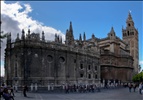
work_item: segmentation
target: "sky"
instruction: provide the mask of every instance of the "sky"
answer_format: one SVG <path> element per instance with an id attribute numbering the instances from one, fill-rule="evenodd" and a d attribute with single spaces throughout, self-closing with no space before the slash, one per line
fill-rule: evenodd
<path id="1" fill-rule="evenodd" d="M 46 40 L 48 40 L 52 41 L 54 38 L 55 33 L 61 36 L 62 36 L 63 40 L 65 39 L 65 35 L 66 31 L 69 27 L 70 21 L 72 22 L 74 37 L 75 39 L 79 39 L 79 34 L 83 35 L 84 31 L 86 33 L 86 37 L 87 39 L 91 38 L 92 33 L 93 34 L 98 38 L 105 38 L 110 31 L 112 26 L 114 27 L 114 32 L 115 30 L 116 35 L 122 39 L 122 27 L 126 29 L 126 20 L 128 16 L 129 10 L 131 13 L 132 17 L 135 24 L 135 28 L 137 28 L 139 33 L 139 63 L 143 70 L 143 45 L 142 47 L 143 41 L 143 29 L 142 31 L 143 23 L 143 2 L 141 1 L 17 1 L 19 2 L 13 1 L 1 1 L 1 19 L 2 21 L 1 30 L 7 33 L 11 32 L 12 36 L 12 40 L 13 42 L 16 37 L 18 32 L 19 33 L 21 37 L 21 31 L 23 28 L 27 34 L 28 28 L 29 30 L 30 28 L 31 32 L 36 32 L 42 33 L 43 30 L 45 32 Z M 1 53 L 1 75 L 4 75 L 4 51 L 6 40 L 3 40 L 2 44 L 0 45 L 2 46 Z"/>

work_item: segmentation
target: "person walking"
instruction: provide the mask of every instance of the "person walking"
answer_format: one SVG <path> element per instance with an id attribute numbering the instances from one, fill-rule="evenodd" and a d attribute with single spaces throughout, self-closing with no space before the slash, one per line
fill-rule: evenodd
<path id="1" fill-rule="evenodd" d="M 142 81 L 139 85 L 139 94 L 142 94 L 142 86 L 143 88 L 142 84 L 143 86 Z"/>
<path id="2" fill-rule="evenodd" d="M 136 90 L 136 84 L 134 82 L 133 85 L 134 93 Z"/>
<path id="3" fill-rule="evenodd" d="M 10 88 L 10 96 L 11 94 L 14 98 L 15 94 L 14 96 L 14 90 L 12 86 Z"/>
<path id="4" fill-rule="evenodd" d="M 128 82 L 129 92 L 131 92 L 132 86 L 132 85 L 133 84 L 129 83 Z"/>
<path id="5" fill-rule="evenodd" d="M 26 91 L 28 91 L 28 88 L 26 84 L 23 88 L 23 93 L 24 97 L 27 97 Z"/>

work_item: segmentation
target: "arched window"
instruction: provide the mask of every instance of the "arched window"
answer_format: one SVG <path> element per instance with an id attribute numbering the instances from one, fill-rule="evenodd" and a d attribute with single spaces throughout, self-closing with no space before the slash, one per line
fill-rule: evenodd
<path id="1" fill-rule="evenodd" d="M 129 35 L 129 30 L 128 32 L 128 37 Z"/>
<path id="2" fill-rule="evenodd" d="M 80 69 L 83 69 L 83 64 L 80 64 Z"/>
<path id="3" fill-rule="evenodd" d="M 88 78 L 91 79 L 91 74 L 88 74 Z"/>
<path id="4" fill-rule="evenodd" d="M 88 70 L 91 70 L 91 66 L 89 64 L 88 66 Z"/>
<path id="5" fill-rule="evenodd" d="M 80 73 L 80 78 L 83 78 L 84 74 L 82 73 Z"/>
<path id="6" fill-rule="evenodd" d="M 65 58 L 64 57 L 60 57 L 59 60 L 62 64 L 63 63 L 65 62 Z"/>
<path id="7" fill-rule="evenodd" d="M 48 55 L 47 58 L 48 62 L 52 62 L 53 61 L 53 57 L 50 55 Z"/>
<path id="8" fill-rule="evenodd" d="M 127 25 L 130 26 L 130 23 Z"/>
<path id="9" fill-rule="evenodd" d="M 97 71 L 97 66 L 95 66 L 95 70 Z"/>
<path id="10" fill-rule="evenodd" d="M 99 78 L 98 77 L 96 73 L 95 75 L 95 79 Z"/>

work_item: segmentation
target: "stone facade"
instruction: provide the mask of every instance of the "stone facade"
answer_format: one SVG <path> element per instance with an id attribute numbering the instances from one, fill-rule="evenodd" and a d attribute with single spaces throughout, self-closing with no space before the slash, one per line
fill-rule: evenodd
<path id="1" fill-rule="evenodd" d="M 109 32 L 107 37 L 103 39 L 100 39 L 98 43 L 101 51 L 100 56 L 101 60 L 100 58 L 101 66 L 101 79 L 108 80 L 118 80 L 118 81 L 120 80 L 124 82 L 131 81 L 132 81 L 132 77 L 134 73 L 133 60 L 132 56 L 130 56 L 129 48 L 128 44 L 127 44 L 119 38 L 116 35 L 114 31 L 113 27 L 112 27 L 110 32 Z"/>
<path id="2" fill-rule="evenodd" d="M 16 37 L 15 42 L 11 42 L 11 33 L 7 37 L 7 45 L 5 51 L 5 77 L 7 81 L 7 84 L 26 84 L 30 85 L 31 83 L 35 83 L 42 86 L 46 86 L 49 84 L 59 85 L 66 84 L 95 84 L 103 81 L 101 80 L 119 80 L 123 82 L 130 81 L 135 70 L 134 69 L 133 61 L 139 61 L 138 60 L 133 60 L 133 58 L 130 54 L 130 47 L 127 42 L 122 40 L 118 37 L 116 35 L 112 26 L 111 30 L 106 38 L 99 39 L 93 35 L 90 39 L 86 39 L 85 32 L 82 39 L 81 33 L 78 40 L 74 40 L 72 24 L 70 21 L 69 29 L 66 30 L 65 43 L 63 43 L 62 39 L 59 35 L 55 34 L 55 41 L 46 41 L 43 31 L 41 39 L 39 33 L 30 33 L 30 29 L 26 34 L 24 30 L 22 30 L 21 39 L 17 33 L 17 39 Z"/>
<path id="3" fill-rule="evenodd" d="M 6 51 L 5 56 L 5 62 L 6 74 L 6 78 L 8 82 L 8 84 L 21 84 L 25 83 L 29 85 L 32 83 L 36 83 L 39 85 L 44 85 L 51 84 L 60 85 L 68 83 L 69 84 L 91 84 L 100 82 L 100 66 L 99 62 L 100 58 L 100 53 L 98 48 L 97 45 L 93 45 L 89 46 L 86 43 L 86 41 L 76 40 L 73 39 L 72 23 L 70 23 L 70 27 L 66 34 L 66 40 L 65 44 L 62 43 L 62 39 L 56 33 L 55 36 L 55 41 L 50 42 L 45 41 L 44 31 L 43 33 L 42 31 L 42 38 L 41 40 L 38 33 L 31 33 L 30 35 L 30 31 L 29 29 L 26 37 L 25 34 L 24 30 L 22 30 L 22 35 L 20 39 L 18 34 L 15 42 L 11 43 L 11 35 L 8 36 L 7 41 L 7 48 L 4 50 Z M 84 43 L 84 49 L 82 45 L 82 43 Z M 14 83 L 17 82 L 19 83 Z"/>

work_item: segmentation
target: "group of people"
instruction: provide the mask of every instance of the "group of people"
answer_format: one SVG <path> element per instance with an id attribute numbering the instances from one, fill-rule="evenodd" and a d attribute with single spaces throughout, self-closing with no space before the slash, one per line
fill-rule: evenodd
<path id="1" fill-rule="evenodd" d="M 95 85 L 78 85 L 80 86 L 72 85 L 65 85 L 64 87 L 65 93 L 73 92 L 77 92 L 81 93 L 84 92 L 82 93 L 89 92 L 94 92 L 96 89 L 99 93 L 100 92 L 100 88 Z"/>
<path id="2" fill-rule="evenodd" d="M 3 85 L 0 87 L 0 100 L 2 98 L 6 100 L 14 100 L 15 94 L 14 95 L 14 90 L 12 86 L 10 87 Z M 24 97 L 27 97 L 26 91 L 28 91 L 28 88 L 25 84 L 23 87 L 23 93 Z M 17 92 L 17 91 L 16 90 L 16 92 Z"/>
<path id="3" fill-rule="evenodd" d="M 0 98 L 4 98 L 6 100 L 14 100 L 14 95 L 15 97 L 14 92 L 12 85 L 11 87 L 7 87 L 3 85 L 0 87 Z"/>
<path id="4" fill-rule="evenodd" d="M 139 90 L 140 95 L 141 93 L 142 95 L 143 87 L 143 83 L 142 82 L 138 84 L 136 83 L 128 83 L 129 91 L 130 93 L 133 87 L 133 90 L 135 93 L 137 86 Z"/>

